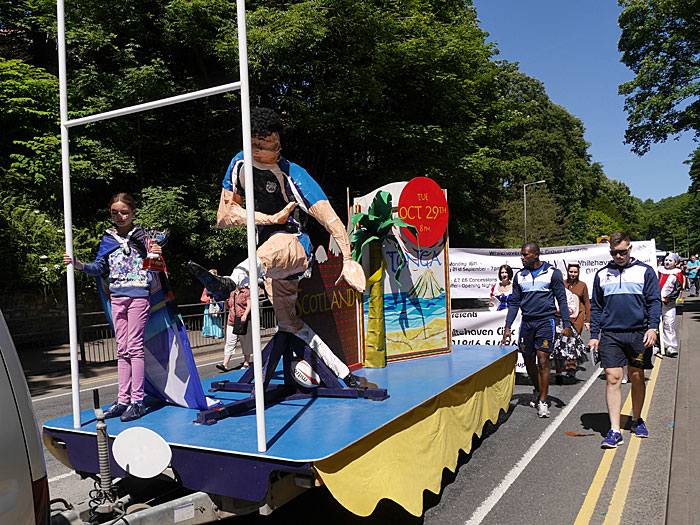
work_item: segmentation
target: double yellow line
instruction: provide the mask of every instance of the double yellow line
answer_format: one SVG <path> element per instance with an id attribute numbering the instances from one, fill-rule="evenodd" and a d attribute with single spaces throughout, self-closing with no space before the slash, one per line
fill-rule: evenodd
<path id="1" fill-rule="evenodd" d="M 632 437 L 626 450 L 625 456 L 611 500 L 607 510 L 604 525 L 620 524 L 622 514 L 629 490 L 635 463 L 638 455 L 642 439 Z M 607 449 L 604 454 L 574 525 L 584 525 L 589 523 L 597 505 L 602 489 L 607 478 L 617 449 Z M 655 366 L 651 374 L 646 390 L 645 403 L 643 407 L 641 417 L 646 420 L 655 385 L 658 377 L 661 364 L 661 360 L 656 360 Z M 622 414 L 630 414 L 632 405 L 630 392 L 621 411 Z"/>

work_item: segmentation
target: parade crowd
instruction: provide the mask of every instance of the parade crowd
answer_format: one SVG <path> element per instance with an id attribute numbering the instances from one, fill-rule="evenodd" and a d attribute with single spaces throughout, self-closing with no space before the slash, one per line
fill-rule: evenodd
<path id="1" fill-rule="evenodd" d="M 574 261 L 567 263 L 565 279 L 560 270 L 540 259 L 540 248 L 536 242 L 526 242 L 521 249 L 522 270 L 515 272 L 506 264 L 498 269 L 498 283 L 491 289 L 491 307 L 507 311 L 502 345 L 510 344 L 512 326 L 519 309 L 522 317 L 517 343 L 534 389 L 531 405 L 540 418 L 550 417 L 548 393 L 552 364 L 555 368 L 555 384 L 564 384 L 562 372 L 565 366 L 568 377 L 575 378 L 578 364 L 588 359 L 587 350 L 591 350 L 594 361 L 605 370 L 606 384 L 605 398 L 611 427 L 601 444 L 602 448 L 615 448 L 624 442 L 620 421 L 622 401 L 621 385 L 629 381 L 631 385 L 632 409 L 631 434 L 643 439 L 649 436 L 649 431 L 641 415 L 645 399 L 645 371 L 653 368 L 652 357 L 655 353 L 677 358 L 679 349 L 675 325 L 677 303 L 684 289 L 688 289 L 691 296 L 698 296 L 698 273 L 700 262 L 695 254 L 683 264 L 678 254 L 668 253 L 656 269 L 632 257 L 633 247 L 628 234 L 617 232 L 610 236 L 610 262 L 596 272 L 590 296 L 586 284 L 579 280 L 580 264 Z M 591 331 L 587 347 L 581 338 L 583 330 Z"/>

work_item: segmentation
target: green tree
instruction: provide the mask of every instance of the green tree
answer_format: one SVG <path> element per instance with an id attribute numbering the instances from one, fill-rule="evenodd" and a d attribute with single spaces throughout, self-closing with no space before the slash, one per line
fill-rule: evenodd
<path id="1" fill-rule="evenodd" d="M 625 108 L 628 114 L 628 127 L 625 137 L 635 153 L 642 155 L 647 152 L 654 143 L 662 142 L 686 132 L 691 132 L 697 139 L 700 135 L 700 77 L 697 72 L 700 59 L 700 0 L 619 0 L 619 4 L 624 8 L 618 21 L 622 31 L 618 47 L 623 54 L 622 61 L 636 74 L 634 79 L 621 85 L 619 91 L 625 98 Z"/>
<path id="2" fill-rule="evenodd" d="M 13 280 L 18 280 L 26 287 L 41 291 L 44 296 L 52 296 L 56 287 L 60 285 L 65 269 L 62 259 L 64 248 L 63 224 L 53 219 L 51 215 L 40 209 L 37 204 L 21 197 L 7 194 L 3 190 L 0 194 L 0 260 L 3 270 L 0 274 L 0 284 L 4 287 L 11 286 Z M 80 257 L 87 258 L 92 250 L 96 248 L 95 237 L 88 230 L 76 228 L 73 233 L 76 254 Z M 88 281 L 84 277 L 81 282 Z"/>
<path id="3" fill-rule="evenodd" d="M 604 216 L 610 219 L 615 226 L 615 229 L 606 233 L 602 232 L 597 232 L 596 235 L 606 234 L 608 235 L 616 231 L 629 231 L 629 224 L 627 223 L 615 204 L 606 196 L 602 195 L 594 200 L 591 204 L 589 211 L 590 216 Z M 599 212 L 597 213 L 591 213 L 590 212 Z"/>
<path id="4" fill-rule="evenodd" d="M 615 219 L 599 209 L 594 208 L 587 211 L 586 216 L 586 228 L 588 233 L 585 239 L 586 243 L 595 243 L 599 236 L 609 235 L 615 232 L 625 230 L 624 226 L 619 223 Z"/>
<path id="5" fill-rule="evenodd" d="M 527 225 L 528 241 L 535 241 L 541 246 L 555 246 L 566 244 L 568 240 L 568 220 L 562 208 L 547 188 L 536 186 L 528 188 L 527 207 Z M 505 247 L 520 247 L 524 241 L 524 206 L 521 198 L 507 201 L 501 205 L 500 211 L 504 219 L 505 230 L 503 236 Z"/>
<path id="6" fill-rule="evenodd" d="M 284 156 L 304 166 L 321 185 L 338 211 L 344 210 L 347 186 L 354 195 L 365 194 L 385 183 L 429 175 L 449 191 L 451 245 L 474 246 L 500 242 L 513 228 L 499 214 L 499 203 L 519 202 L 523 183 L 544 178 L 556 219 L 542 237 L 564 243 L 581 235 L 592 201 L 603 194 L 618 206 L 625 221 L 632 224 L 635 204 L 624 186 L 609 185 L 601 167 L 590 160 L 582 122 L 548 99 L 542 83 L 518 71 L 516 64 L 494 60 L 498 49 L 487 41 L 470 1 L 454 0 L 387 2 L 379 0 L 252 0 L 247 6 L 252 104 L 275 108 L 287 122 L 283 138 Z M 173 228 L 167 262 L 176 278 L 186 256 L 223 270 L 244 256 L 242 230 L 218 231 L 214 221 L 223 172 L 241 144 L 238 94 L 233 93 L 71 129 L 74 222 L 97 242 L 105 222 L 105 204 L 111 194 L 125 190 L 138 198 L 141 219 Z M 236 17 L 234 0 L 74 0 L 67 8 L 69 104 L 71 118 L 232 81 L 238 79 Z M 55 3 L 51 0 L 19 0 L 0 6 L 0 22 L 5 30 L 0 42 L 2 84 L 0 94 L 0 144 L 0 182 L 57 222 L 61 217 L 55 40 Z"/>
<path id="7" fill-rule="evenodd" d="M 684 163 L 690 166 L 689 170 L 689 174 L 691 181 L 690 191 L 696 194 L 700 191 L 700 149 L 696 149 Z"/>
<path id="8" fill-rule="evenodd" d="M 586 223 L 587 215 L 585 210 L 579 202 L 574 202 L 570 208 L 569 213 L 569 224 L 568 231 L 569 237 L 568 241 L 570 245 L 585 244 L 589 242 L 590 232 Z"/>
<path id="9" fill-rule="evenodd" d="M 628 128 L 625 136 L 633 151 L 642 156 L 655 144 L 690 132 L 696 140 L 700 135 L 700 77 L 697 72 L 700 58 L 700 0 L 619 0 L 623 10 L 618 21 L 622 31 L 618 47 L 623 54 L 622 61 L 636 74 L 632 80 L 621 85 L 619 91 L 625 98 L 625 108 L 628 114 Z M 679 210 L 688 217 L 680 223 L 676 218 L 670 222 L 669 207 L 675 210 L 677 201 L 662 200 L 658 203 L 644 204 L 639 222 L 648 237 L 657 237 L 657 245 L 663 249 L 672 250 L 674 232 L 680 235 L 676 228 L 687 229 L 685 240 L 691 251 L 697 251 L 700 240 L 694 233 L 700 231 L 700 210 L 696 199 L 689 200 L 680 195 L 685 210 Z M 700 186 L 700 148 L 696 148 L 685 162 L 689 167 L 690 191 L 696 194 Z M 672 212 L 671 216 L 678 217 L 678 212 Z"/>
<path id="10" fill-rule="evenodd" d="M 476 22 L 475 12 L 461 1 L 445 0 L 430 3 L 326 0 L 319 2 L 268 2 L 251 11 L 249 32 L 252 70 L 255 76 L 255 97 L 291 118 L 283 141 L 290 158 L 305 166 L 327 191 L 332 203 L 343 204 L 347 185 L 355 195 L 368 193 L 379 185 L 416 176 L 430 176 L 450 190 L 450 203 L 460 212 L 450 231 L 455 239 L 472 242 L 488 224 L 483 208 L 497 201 L 501 182 L 487 138 L 488 119 L 498 95 L 493 82 L 499 68 L 489 60 L 492 52 Z M 235 39 L 233 34 L 225 49 L 232 49 Z"/>
<path id="11" fill-rule="evenodd" d="M 181 272 L 187 261 L 193 258 L 192 247 L 197 247 L 201 256 L 209 262 L 225 260 L 230 267 L 239 260 L 229 257 L 232 246 L 244 246 L 246 241 L 245 228 L 230 228 L 222 230 L 216 227 L 216 210 L 210 209 L 210 202 L 200 202 L 194 205 L 184 186 L 168 187 L 146 187 L 140 196 L 135 222 L 143 226 L 158 227 L 165 227 L 169 229 L 170 237 L 164 250 L 164 256 L 169 270 L 179 277 L 186 276 Z M 244 257 L 242 250 L 235 250 L 240 260 Z"/>
<path id="12" fill-rule="evenodd" d="M 58 83 L 55 77 L 43 69 L 29 65 L 20 60 L 7 60 L 0 57 L 0 127 L 3 139 L 0 143 L 0 164 L 4 189 L 16 194 L 21 194 L 28 188 L 34 188 L 33 197 L 42 202 L 50 202 L 60 190 L 60 179 L 57 175 L 57 167 L 61 158 L 57 158 L 58 148 L 57 126 L 58 120 Z"/>
<path id="13" fill-rule="evenodd" d="M 624 9 L 618 21 L 622 31 L 618 47 L 623 54 L 622 60 L 636 75 L 634 79 L 620 86 L 620 93 L 626 96 L 626 108 L 629 114 L 629 128 L 625 137 L 637 153 L 642 154 L 649 150 L 652 143 L 665 141 L 669 137 L 685 131 L 693 131 L 697 137 L 700 130 L 698 117 L 700 81 L 697 74 L 697 63 L 700 56 L 700 22 L 698 18 L 700 2 L 696 0 L 620 0 L 620 4 Z"/>
<path id="14" fill-rule="evenodd" d="M 546 181 L 546 188 L 557 206 L 557 216 L 548 221 L 557 227 L 544 232 L 544 238 L 555 239 L 562 243 L 579 243 L 590 242 L 590 233 L 586 226 L 587 216 L 586 211 L 596 199 L 602 196 L 615 199 L 633 217 L 635 204 L 626 185 L 607 179 L 600 164 L 592 163 L 587 151 L 588 143 L 584 140 L 584 124 L 548 98 L 542 83 L 516 70 L 512 64 L 503 63 L 499 83 L 502 93 L 499 110 L 493 117 L 494 123 L 489 126 L 491 142 L 491 155 L 499 158 L 497 163 L 505 187 L 501 197 L 508 202 L 505 221 L 495 221 L 491 237 L 495 241 L 506 239 L 506 244 L 510 245 L 523 235 L 513 237 L 513 230 L 522 231 L 522 196 L 522 187 L 525 182 L 541 179 Z"/>
<path id="15" fill-rule="evenodd" d="M 684 254 L 689 251 L 695 252 L 698 246 L 697 238 L 692 227 L 693 221 L 693 214 L 697 207 L 696 198 L 688 193 L 663 199 L 655 203 L 650 200 L 645 201 L 640 207 L 640 215 L 642 219 L 640 223 L 640 237 L 648 239 L 656 239 L 657 248 L 666 251 L 674 251 Z"/>

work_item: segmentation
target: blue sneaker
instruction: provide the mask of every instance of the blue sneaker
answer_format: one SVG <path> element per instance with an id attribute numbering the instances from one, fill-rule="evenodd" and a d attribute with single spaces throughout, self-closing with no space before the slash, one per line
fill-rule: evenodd
<path id="1" fill-rule="evenodd" d="M 619 445 L 622 445 L 624 442 L 622 434 L 620 432 L 616 432 L 610 429 L 605 438 L 601 444 L 601 448 L 615 448 Z"/>
<path id="2" fill-rule="evenodd" d="M 649 433 L 644 421 L 641 417 L 640 419 L 632 421 L 632 425 L 631 429 L 636 437 L 645 438 L 649 437 Z"/>
<path id="3" fill-rule="evenodd" d="M 144 412 L 144 408 L 142 403 L 138 402 L 132 402 L 128 407 L 126 411 L 122 414 L 120 418 L 122 422 L 128 422 L 140 418 Z"/>
<path id="4" fill-rule="evenodd" d="M 104 415 L 105 419 L 112 418 L 122 415 L 127 409 L 130 405 L 123 403 L 115 402 L 108 408 L 104 411 Z"/>

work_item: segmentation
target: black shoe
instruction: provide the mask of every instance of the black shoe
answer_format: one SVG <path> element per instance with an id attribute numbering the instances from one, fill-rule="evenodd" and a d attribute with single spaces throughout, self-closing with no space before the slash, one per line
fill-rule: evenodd
<path id="1" fill-rule="evenodd" d="M 218 364 L 217 363 L 216 368 L 223 372 L 227 372 L 231 371 L 231 370 L 222 364 Z"/>
<path id="2" fill-rule="evenodd" d="M 560 386 L 563 385 L 563 376 L 559 374 L 556 374 L 555 377 L 555 384 Z"/>
<path id="3" fill-rule="evenodd" d="M 128 408 L 130 404 L 115 402 L 108 408 L 104 411 L 104 415 L 105 419 L 117 417 L 122 415 Z"/>
<path id="4" fill-rule="evenodd" d="M 144 412 L 144 408 L 142 403 L 138 402 L 132 402 L 128 407 L 126 411 L 122 414 L 120 418 L 122 422 L 128 422 L 140 418 Z"/>
<path id="5" fill-rule="evenodd" d="M 203 267 L 192 261 L 189 261 L 186 266 L 189 271 L 202 283 L 210 294 L 218 301 L 224 301 L 229 298 L 230 294 L 236 287 L 235 283 L 229 278 L 215 275 L 211 273 Z"/>
<path id="6" fill-rule="evenodd" d="M 346 377 L 342 378 L 347 387 L 354 388 L 358 388 L 360 387 L 360 383 L 358 381 L 357 377 L 355 376 L 351 373 L 349 373 Z"/>

